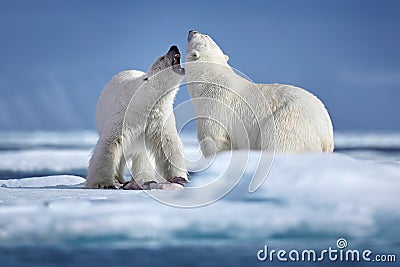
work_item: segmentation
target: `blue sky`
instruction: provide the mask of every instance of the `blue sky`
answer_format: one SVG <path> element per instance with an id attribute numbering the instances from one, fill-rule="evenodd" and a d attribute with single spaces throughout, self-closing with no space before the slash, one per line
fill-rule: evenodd
<path id="1" fill-rule="evenodd" d="M 118 72 L 127 69 L 147 70 L 156 58 L 167 51 L 171 44 L 177 44 L 184 55 L 186 47 L 187 30 L 193 29 L 210 34 L 230 58 L 230 64 L 244 73 L 256 82 L 293 84 L 307 89 L 317 95 L 326 105 L 330 113 L 336 130 L 383 131 L 400 130 L 399 116 L 400 112 L 400 5 L 400 1 L 317 0 L 290 1 L 286 0 L 266 1 L 244 1 L 236 3 L 232 1 L 124 1 L 16 1 L 0 0 L 0 130 L 67 130 L 95 128 L 95 106 L 102 89 L 111 77 Z M 186 88 L 181 89 L 177 98 L 177 103 L 189 98 Z"/>

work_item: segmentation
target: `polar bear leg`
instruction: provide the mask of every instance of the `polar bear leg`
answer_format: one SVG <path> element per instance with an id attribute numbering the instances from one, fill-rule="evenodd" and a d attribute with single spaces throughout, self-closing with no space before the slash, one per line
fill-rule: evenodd
<path id="1" fill-rule="evenodd" d="M 121 184 L 125 183 L 124 175 L 124 171 L 125 169 L 126 163 L 124 155 L 122 155 L 118 166 L 117 167 L 116 171 L 115 180 Z"/>
<path id="2" fill-rule="evenodd" d="M 183 154 L 183 147 L 180 139 L 175 127 L 175 123 L 166 123 L 164 127 L 159 136 L 153 136 L 153 140 L 149 143 L 153 144 L 152 150 L 155 156 L 157 168 L 161 173 L 162 177 L 169 181 L 173 182 L 174 178 L 182 177 L 184 181 L 188 181 L 187 170 L 185 166 L 185 160 Z M 155 144 L 161 145 L 161 147 L 157 147 Z"/>
<path id="3" fill-rule="evenodd" d="M 131 179 L 132 183 L 134 180 L 137 184 L 142 185 L 147 182 L 156 181 L 154 174 L 154 166 L 152 156 L 144 151 L 146 150 L 142 150 L 138 152 L 133 154 L 131 158 L 132 162 L 131 171 L 132 178 Z"/>
<path id="4" fill-rule="evenodd" d="M 201 150 L 204 156 L 207 157 L 211 155 L 214 155 L 218 153 L 224 151 L 232 150 L 230 142 L 227 138 L 219 137 L 205 137 L 201 139 L 199 139 L 199 141 Z"/>
<path id="5" fill-rule="evenodd" d="M 225 119 L 215 115 L 211 114 L 208 111 L 200 115 L 205 117 L 197 119 L 196 123 L 198 139 L 200 145 L 201 151 L 205 157 L 216 154 L 220 152 L 230 150 L 232 149 L 230 135 L 227 129 L 226 130 L 228 124 Z"/>
<path id="6" fill-rule="evenodd" d="M 116 173 L 116 169 L 118 165 L 122 155 L 122 151 L 120 143 L 118 140 L 105 140 L 100 138 L 97 143 L 92 156 L 90 160 L 87 177 L 85 185 L 86 188 L 115 188 L 114 182 L 114 178 Z"/>

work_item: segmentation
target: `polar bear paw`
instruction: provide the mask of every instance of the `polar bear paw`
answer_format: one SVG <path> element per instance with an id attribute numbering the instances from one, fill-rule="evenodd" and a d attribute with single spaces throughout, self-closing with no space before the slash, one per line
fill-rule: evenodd
<path id="1" fill-rule="evenodd" d="M 99 186 L 99 188 L 106 189 L 116 189 L 118 188 L 114 185 L 105 185 L 102 187 Z"/>
<path id="2" fill-rule="evenodd" d="M 167 182 L 178 184 L 182 186 L 183 186 L 187 183 L 189 182 L 187 178 L 179 177 L 174 177 L 166 180 L 169 181 Z"/>
<path id="3" fill-rule="evenodd" d="M 157 188 L 158 183 L 154 181 L 151 181 L 143 183 L 137 183 L 136 181 L 132 180 L 127 182 L 126 182 L 118 189 L 131 190 L 144 190 L 159 189 Z"/>
<path id="4" fill-rule="evenodd" d="M 117 187 L 113 184 L 96 184 L 93 186 L 86 186 L 86 188 L 99 189 L 117 189 Z"/>
<path id="5" fill-rule="evenodd" d="M 184 188 L 183 184 L 170 182 L 162 183 L 158 183 L 154 181 L 151 181 L 143 183 L 138 183 L 135 181 L 128 181 L 130 182 L 125 182 L 120 188 L 120 189 L 127 190 L 151 190 L 155 189 L 164 190 L 179 190 Z"/>

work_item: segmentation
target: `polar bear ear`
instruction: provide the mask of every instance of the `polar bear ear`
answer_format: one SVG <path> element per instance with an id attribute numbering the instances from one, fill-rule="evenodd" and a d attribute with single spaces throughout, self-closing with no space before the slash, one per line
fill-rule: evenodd
<path id="1" fill-rule="evenodd" d="M 229 60 L 229 56 L 228 55 L 224 55 L 224 57 L 227 63 Z"/>
<path id="2" fill-rule="evenodd" d="M 193 50 L 191 53 L 192 58 L 196 60 L 199 58 L 200 58 L 200 54 L 197 50 Z"/>

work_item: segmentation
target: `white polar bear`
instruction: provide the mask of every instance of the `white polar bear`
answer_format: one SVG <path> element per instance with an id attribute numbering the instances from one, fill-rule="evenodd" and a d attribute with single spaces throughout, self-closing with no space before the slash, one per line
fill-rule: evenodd
<path id="1" fill-rule="evenodd" d="M 229 66 L 227 57 L 213 40 L 208 36 L 195 31 L 189 31 L 185 70 L 189 91 L 195 106 L 197 132 L 202 152 L 206 156 L 226 150 L 237 149 L 249 149 L 266 150 L 286 153 L 291 152 L 332 152 L 334 148 L 333 129 L 329 114 L 320 100 L 309 92 L 300 88 L 288 85 L 276 84 L 256 84 L 241 76 Z"/>
<path id="2" fill-rule="evenodd" d="M 184 70 L 180 64 L 180 54 L 177 46 L 172 46 L 167 53 L 159 58 L 150 68 L 147 74 L 140 71 L 130 70 L 121 72 L 114 76 L 104 89 L 98 102 L 96 113 L 96 123 L 99 134 L 99 138 L 90 160 L 85 188 L 115 188 L 114 178 L 120 183 L 124 183 L 124 170 L 127 159 L 132 161 L 131 171 L 132 179 L 130 183 L 125 183 L 124 189 L 147 189 L 154 188 L 155 174 L 155 165 L 160 175 L 170 182 L 182 184 L 188 180 L 184 161 L 182 144 L 176 129 L 173 111 L 173 102 L 180 84 L 184 77 Z"/>

